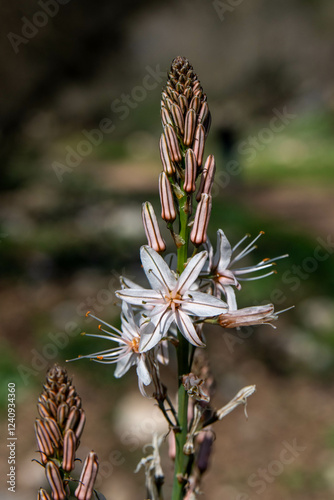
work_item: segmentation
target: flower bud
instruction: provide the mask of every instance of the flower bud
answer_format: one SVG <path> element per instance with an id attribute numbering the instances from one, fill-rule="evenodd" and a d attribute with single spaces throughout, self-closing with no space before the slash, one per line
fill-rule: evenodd
<path id="1" fill-rule="evenodd" d="M 202 103 L 199 113 L 198 118 L 198 123 L 202 123 L 204 125 L 209 113 L 209 109 L 208 104 L 206 101 Z"/>
<path id="2" fill-rule="evenodd" d="M 38 492 L 37 500 L 51 500 L 50 497 L 46 491 L 42 488 L 40 488 L 40 490 Z"/>
<path id="3" fill-rule="evenodd" d="M 182 134 L 183 136 L 184 130 L 184 120 L 183 115 L 181 109 L 177 104 L 173 104 L 172 107 L 172 114 L 174 122 L 174 123 L 177 127 L 179 130 L 180 134 Z"/>
<path id="4" fill-rule="evenodd" d="M 77 426 L 75 430 L 75 436 L 77 440 L 78 444 L 83 431 L 85 425 L 86 419 L 85 412 L 82 410 L 80 410 L 80 418 Z"/>
<path id="5" fill-rule="evenodd" d="M 164 126 L 168 123 L 172 124 L 172 121 L 170 117 L 169 113 L 166 107 L 164 106 L 162 106 L 161 111 L 161 118 L 163 126 Z"/>
<path id="6" fill-rule="evenodd" d="M 166 138 L 164 134 L 162 134 L 160 140 L 159 149 L 160 147 L 160 155 L 163 166 L 164 171 L 169 175 L 173 175 L 174 171 L 175 173 L 175 168 L 170 158 L 168 150 L 168 146 Z"/>
<path id="7" fill-rule="evenodd" d="M 195 130 L 196 122 L 196 113 L 193 109 L 189 109 L 186 114 L 185 120 L 184 135 L 184 144 L 189 147 L 192 143 Z"/>
<path id="8" fill-rule="evenodd" d="M 76 407 L 72 406 L 68 418 L 66 422 L 65 428 L 65 432 L 69 429 L 70 429 L 74 430 L 76 427 L 79 421 L 80 417 L 80 410 Z"/>
<path id="9" fill-rule="evenodd" d="M 171 185 L 167 176 L 165 172 L 162 172 L 159 177 L 159 190 L 161 205 L 161 210 L 162 208 L 161 215 L 162 219 L 168 222 L 173 222 L 176 218 L 176 213 L 174 205 L 172 189 Z"/>
<path id="10" fill-rule="evenodd" d="M 46 407 L 45 403 L 40 402 L 37 406 L 38 407 L 38 411 L 40 415 L 42 418 L 47 417 L 49 416 L 49 412 L 47 408 Z"/>
<path id="11" fill-rule="evenodd" d="M 53 447 L 52 442 L 43 421 L 37 418 L 34 425 L 35 429 L 35 433 L 39 449 L 41 453 L 42 462 L 45 463 L 45 458 L 53 455 L 54 451 Z"/>
<path id="12" fill-rule="evenodd" d="M 87 457 L 84 464 L 81 474 L 78 487 L 75 492 L 75 497 L 79 500 L 90 500 L 93 493 L 94 485 L 98 471 L 98 457 L 92 450 Z"/>
<path id="13" fill-rule="evenodd" d="M 55 418 L 56 418 L 57 412 L 57 407 L 55 403 L 49 398 L 47 402 L 49 410 L 49 415 Z"/>
<path id="14" fill-rule="evenodd" d="M 235 310 L 231 310 L 219 316 L 218 321 L 220 325 L 225 328 L 234 328 L 244 326 L 257 325 L 261 324 L 266 323 L 270 324 L 270 322 L 277 319 L 277 315 L 274 314 L 274 306 L 271 304 L 260 306 L 254 306 Z"/>
<path id="15" fill-rule="evenodd" d="M 188 102 L 187 98 L 183 95 L 180 95 L 178 99 L 179 100 L 179 104 L 181 111 L 183 115 L 183 117 L 188 108 Z"/>
<path id="16" fill-rule="evenodd" d="M 211 195 L 201 194 L 201 199 L 197 206 L 193 227 L 190 235 L 190 239 L 194 245 L 198 246 L 206 242 L 207 236 L 207 229 L 210 217 L 212 204 L 211 201 Z"/>
<path id="17" fill-rule="evenodd" d="M 69 472 L 74 469 L 74 465 L 76 446 L 76 438 L 74 433 L 72 429 L 68 429 L 65 433 L 64 437 L 63 450 L 63 456 L 62 467 L 65 471 Z"/>
<path id="18" fill-rule="evenodd" d="M 68 404 L 64 403 L 63 403 L 58 407 L 57 412 L 57 420 L 58 424 L 62 427 L 64 426 L 69 413 L 69 408 Z"/>
<path id="19" fill-rule="evenodd" d="M 196 129 L 194 139 L 193 148 L 195 155 L 197 159 L 197 164 L 199 168 L 202 164 L 204 151 L 205 141 L 205 130 L 203 125 L 199 124 Z"/>
<path id="20" fill-rule="evenodd" d="M 148 241 L 149 246 L 158 252 L 162 252 L 166 249 L 166 245 L 161 235 L 160 231 L 156 217 L 153 207 L 150 202 L 145 202 L 142 206 L 142 218 L 146 236 Z"/>
<path id="21" fill-rule="evenodd" d="M 214 436 L 213 431 L 209 432 L 209 428 L 205 433 L 203 440 L 200 445 L 198 453 L 196 459 L 196 464 L 201 474 L 203 474 L 208 468 L 209 464 L 209 460 L 212 452 L 212 448 L 214 440 Z"/>
<path id="22" fill-rule="evenodd" d="M 48 461 L 45 467 L 45 472 L 46 476 L 51 488 L 53 500 L 66 500 L 66 495 L 61 477 L 59 470 L 55 463 L 52 461 Z"/>
<path id="23" fill-rule="evenodd" d="M 189 105 L 189 109 L 193 109 L 195 112 L 197 114 L 199 110 L 201 102 L 199 97 L 195 95 L 194 96 L 191 101 Z"/>
<path id="24" fill-rule="evenodd" d="M 196 189 L 196 184 L 197 162 L 196 157 L 192 149 L 188 149 L 185 156 L 185 177 L 184 184 L 183 188 L 186 193 L 193 193 Z"/>
<path id="25" fill-rule="evenodd" d="M 202 174 L 201 179 L 200 188 L 199 186 L 198 192 L 196 196 L 196 200 L 199 201 L 203 193 L 210 194 L 214 180 L 215 170 L 216 172 L 215 160 L 213 155 L 209 155 L 205 163 Z"/>
<path id="26" fill-rule="evenodd" d="M 45 419 L 44 417 L 44 424 L 51 439 L 55 448 L 58 448 L 62 440 L 62 436 L 59 427 L 57 423 L 54 419 L 50 417 L 46 417 Z"/>
<path id="27" fill-rule="evenodd" d="M 182 158 L 177 138 L 174 129 L 171 125 L 167 124 L 164 128 L 164 134 L 166 138 L 169 156 L 172 161 L 175 162 L 180 162 Z"/>

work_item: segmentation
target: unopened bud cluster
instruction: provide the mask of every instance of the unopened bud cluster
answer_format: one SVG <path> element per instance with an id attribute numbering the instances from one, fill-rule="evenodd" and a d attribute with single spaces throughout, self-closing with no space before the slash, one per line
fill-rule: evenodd
<path id="1" fill-rule="evenodd" d="M 206 234 L 211 211 L 211 190 L 214 178 L 215 168 L 214 156 L 209 155 L 203 167 L 203 162 L 205 142 L 210 126 L 211 118 L 206 96 L 194 71 L 188 60 L 179 56 L 173 60 L 166 86 L 162 93 L 161 108 L 161 115 L 163 130 L 160 139 L 160 153 L 163 169 L 159 179 L 159 190 L 161 205 L 161 216 L 166 222 L 173 235 L 176 246 L 182 245 L 172 229 L 172 224 L 177 217 L 177 208 L 180 203 L 186 207 L 185 211 L 190 215 L 192 210 L 192 195 L 196 192 L 197 207 L 190 238 L 194 245 L 198 246 L 206 242 Z M 149 246 L 159 252 L 163 252 L 165 248 L 152 206 L 146 206 L 143 211 L 144 226 Z M 154 224 L 146 222 L 150 220 L 154 220 Z M 201 178 L 198 187 L 196 181 Z"/>
<path id="2" fill-rule="evenodd" d="M 56 364 L 48 373 L 37 406 L 40 417 L 35 420 L 35 433 L 41 462 L 45 468 L 45 474 L 51 489 L 51 499 L 56 500 L 65 500 L 70 496 L 69 482 L 71 478 L 69 473 L 74 470 L 75 454 L 80 442 L 86 419 L 84 411 L 81 407 L 81 400 L 67 375 L 66 371 Z M 78 500 L 90 500 L 98 469 L 98 462 L 96 454 L 91 452 L 87 458 L 89 466 L 85 463 L 77 488 L 74 494 Z M 38 500 L 50 499 L 49 495 L 43 488 L 38 491 Z"/>

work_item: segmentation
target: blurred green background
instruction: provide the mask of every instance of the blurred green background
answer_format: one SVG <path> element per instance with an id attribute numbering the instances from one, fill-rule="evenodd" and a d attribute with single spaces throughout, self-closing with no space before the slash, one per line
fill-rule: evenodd
<path id="1" fill-rule="evenodd" d="M 221 407 L 244 385 L 257 384 L 257 392 L 249 402 L 247 422 L 240 408 L 218 425 L 212 467 L 203 480 L 204 498 L 332 499 L 334 490 L 334 301 L 333 243 L 334 75 L 334 4 L 328 0 L 238 1 L 176 1 L 165 4 L 153 1 L 93 2 L 73 0 L 67 2 L 20 0 L 2 7 L 3 33 L 1 48 L 1 99 L 0 310 L 1 435 L 6 436 L 7 382 L 17 383 L 17 500 L 31 499 L 44 480 L 42 468 L 30 460 L 36 456 L 33 429 L 37 400 L 49 365 L 105 348 L 104 344 L 80 336 L 81 331 L 96 332 L 96 324 L 84 316 L 88 309 L 117 326 L 119 310 L 114 295 L 120 273 L 145 283 L 139 261 L 139 246 L 146 243 L 140 215 L 141 203 L 149 199 L 159 212 L 157 181 L 161 168 L 158 146 L 160 132 L 160 94 L 172 59 L 179 54 L 189 58 L 207 95 L 212 115 L 212 125 L 205 154 L 215 153 L 218 168 L 209 234 L 214 241 L 217 228 L 223 228 L 233 245 L 246 233 L 265 232 L 247 263 L 286 253 L 290 257 L 277 263 L 277 274 L 261 281 L 245 283 L 238 299 L 240 307 L 273 301 L 277 310 L 296 305 L 276 322 L 277 330 L 258 326 L 251 335 L 242 332 L 234 337 L 216 328 L 207 331 L 208 355 L 217 384 L 214 404 Z M 134 373 L 116 382 L 112 368 L 83 361 L 66 365 L 82 398 L 88 417 L 80 453 L 93 448 L 100 456 L 101 468 L 98 487 L 108 499 L 144 498 L 143 473 L 132 475 L 152 430 L 164 431 L 151 402 L 139 399 Z M 292 463 L 274 469 L 283 449 L 296 440 L 300 449 Z M 1 447 L 2 470 L 8 471 L 5 437 Z M 162 452 L 166 477 L 170 479 L 171 470 L 165 446 Z M 5 481 L 1 485 L 1 498 L 10 498 Z M 174 390 L 171 368 L 163 374 Z M 264 468 L 267 472 L 266 479 L 259 479 Z"/>

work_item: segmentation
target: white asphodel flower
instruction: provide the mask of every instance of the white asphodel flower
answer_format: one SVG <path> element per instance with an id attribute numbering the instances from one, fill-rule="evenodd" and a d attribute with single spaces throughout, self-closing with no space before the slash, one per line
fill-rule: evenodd
<path id="1" fill-rule="evenodd" d="M 100 322 L 99 329 L 104 334 L 91 334 L 83 333 L 83 335 L 110 340 L 118 344 L 119 346 L 87 355 L 83 355 L 69 361 L 87 358 L 96 362 L 107 364 L 117 363 L 114 375 L 117 379 L 121 377 L 134 365 L 136 366 L 139 388 L 143 395 L 146 395 L 144 388 L 152 382 L 151 376 L 146 364 L 145 354 L 139 352 L 139 346 L 141 333 L 143 329 L 147 330 L 150 326 L 145 324 L 138 325 L 131 306 L 124 301 L 122 305 L 121 324 L 121 331 L 88 312 L 87 315 L 95 319 Z M 104 329 L 104 326 L 111 330 Z"/>
<path id="2" fill-rule="evenodd" d="M 263 278 L 276 272 L 273 270 L 264 274 L 245 277 L 248 273 L 254 273 L 274 266 L 277 260 L 287 257 L 289 255 L 284 255 L 271 259 L 264 259 L 253 266 L 243 267 L 234 267 L 234 265 L 251 252 L 258 246 L 253 244 L 265 233 L 261 232 L 242 250 L 236 254 L 237 249 L 250 235 L 245 236 L 232 248 L 222 229 L 217 231 L 217 245 L 215 255 L 211 243 L 207 244 L 209 255 L 209 265 L 205 267 L 205 272 L 209 273 L 214 285 L 214 294 L 219 297 L 224 294 L 230 310 L 236 310 L 237 308 L 235 293 L 233 286 L 240 290 L 241 288 L 239 281 L 249 281 Z"/>
<path id="3" fill-rule="evenodd" d="M 192 344 L 196 346 L 205 346 L 200 338 L 190 317 L 194 316 L 200 318 L 215 317 L 226 312 L 227 306 L 225 302 L 208 294 L 194 290 L 194 284 L 204 265 L 208 255 L 206 251 L 201 252 L 190 259 L 186 267 L 179 277 L 173 273 L 161 256 L 151 248 L 144 245 L 141 249 L 141 259 L 144 271 L 152 289 L 134 288 L 129 288 L 117 291 L 116 295 L 123 300 L 136 306 L 142 306 L 147 310 L 147 314 L 151 321 L 148 325 L 148 330 L 142 329 L 139 347 L 139 352 L 145 352 L 157 345 L 161 339 L 165 337 L 173 321 L 184 337 Z M 153 330 L 151 324 L 154 324 Z"/>

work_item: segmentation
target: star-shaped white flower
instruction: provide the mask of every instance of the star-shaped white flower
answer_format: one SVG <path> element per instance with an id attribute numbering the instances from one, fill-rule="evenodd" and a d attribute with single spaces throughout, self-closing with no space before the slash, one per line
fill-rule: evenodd
<path id="1" fill-rule="evenodd" d="M 245 277 L 246 274 L 253 273 L 274 266 L 276 261 L 288 255 L 284 255 L 271 259 L 265 259 L 252 266 L 237 268 L 232 266 L 258 247 L 254 244 L 263 233 L 262 232 L 255 238 L 242 250 L 235 255 L 237 249 L 250 235 L 244 237 L 232 248 L 223 231 L 220 228 L 217 232 L 217 245 L 215 254 L 214 255 L 212 246 L 209 241 L 207 245 L 209 256 L 209 264 L 204 271 L 210 274 L 214 285 L 214 294 L 219 297 L 223 292 L 230 310 L 236 310 L 237 308 L 235 293 L 233 286 L 240 291 L 241 287 L 239 281 L 248 281 L 263 278 L 276 272 L 272 270 L 265 274 L 249 277 Z"/>
<path id="2" fill-rule="evenodd" d="M 150 320 L 149 325 L 150 329 L 142 331 L 139 347 L 139 352 L 145 352 L 157 345 L 161 339 L 165 337 L 172 323 L 175 322 L 183 336 L 192 344 L 196 346 L 205 346 L 200 338 L 190 317 L 194 316 L 200 318 L 215 317 L 226 312 L 227 306 L 225 302 L 213 296 L 194 290 L 194 285 L 204 265 L 208 255 L 206 251 L 201 252 L 190 259 L 184 271 L 178 276 L 173 273 L 161 256 L 149 246 L 142 246 L 140 251 L 143 268 L 152 289 L 130 288 L 117 291 L 116 295 L 124 301 L 147 309 Z M 155 325 L 153 330 L 151 324 Z"/>
<path id="3" fill-rule="evenodd" d="M 80 356 L 74 360 L 87 358 L 100 363 L 110 364 L 117 363 L 114 375 L 117 379 L 121 377 L 134 365 L 136 366 L 140 391 L 146 396 L 144 387 L 150 384 L 152 380 L 151 375 L 147 367 L 145 359 L 146 355 L 139 352 L 139 347 L 141 332 L 144 327 L 147 331 L 147 324 L 138 325 L 132 309 L 128 303 L 124 302 L 122 305 L 121 326 L 121 331 L 88 312 L 87 315 L 99 321 L 99 330 L 105 334 L 83 334 L 92 337 L 110 340 L 119 344 L 119 346 L 87 355 Z M 102 325 L 106 326 L 110 331 L 105 329 Z"/>

